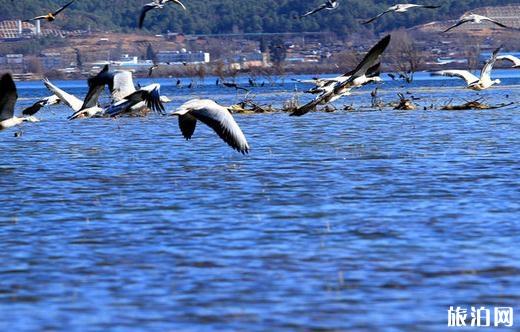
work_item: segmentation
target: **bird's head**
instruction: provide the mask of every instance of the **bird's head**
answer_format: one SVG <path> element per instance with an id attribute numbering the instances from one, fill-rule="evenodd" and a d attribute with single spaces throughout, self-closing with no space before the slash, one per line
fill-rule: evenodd
<path id="1" fill-rule="evenodd" d="M 493 83 L 498 85 L 501 84 L 501 80 L 499 79 L 495 79 L 493 82 Z"/>

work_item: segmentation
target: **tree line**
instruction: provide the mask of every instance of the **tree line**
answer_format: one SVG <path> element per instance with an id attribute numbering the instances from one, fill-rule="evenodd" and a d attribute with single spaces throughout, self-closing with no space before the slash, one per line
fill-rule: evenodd
<path id="1" fill-rule="evenodd" d="M 189 10 L 184 12 L 177 5 L 167 4 L 164 9 L 150 12 L 145 23 L 145 31 L 156 33 L 174 32 L 192 34 L 241 33 L 262 32 L 267 33 L 278 32 L 327 31 L 342 36 L 368 29 L 360 24 L 362 20 L 373 16 L 396 2 L 385 0 L 342 0 L 339 9 L 332 11 L 327 11 L 302 19 L 293 18 L 320 4 L 325 0 L 302 1 L 297 0 L 183 0 Z M 82 0 L 77 2 L 63 13 L 62 17 L 52 24 L 68 30 L 87 29 L 94 31 L 111 31 L 128 32 L 135 31 L 141 6 L 150 0 Z M 428 4 L 438 4 L 444 6 L 437 10 L 422 10 L 412 11 L 403 15 L 390 14 L 377 21 L 373 27 L 377 31 L 391 30 L 398 27 L 408 27 L 436 20 L 455 19 L 465 12 L 477 7 L 512 4 L 520 4 L 520 0 L 419 0 L 415 3 Z M 0 20 L 29 18 L 35 15 L 40 15 L 56 9 L 67 1 L 54 0 L 0 0 L 1 9 Z"/>

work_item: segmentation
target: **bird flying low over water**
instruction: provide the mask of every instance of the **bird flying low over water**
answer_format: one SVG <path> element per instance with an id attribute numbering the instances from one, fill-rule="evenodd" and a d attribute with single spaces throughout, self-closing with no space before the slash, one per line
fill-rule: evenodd
<path id="1" fill-rule="evenodd" d="M 466 15 L 462 16 L 456 24 L 443 31 L 443 33 L 447 32 L 457 27 L 470 22 L 479 24 L 486 21 L 494 24 L 503 28 L 510 29 L 515 29 L 513 28 L 505 25 L 493 19 L 489 18 L 485 16 L 474 14 L 468 14 L 470 15 Z"/>
<path id="2" fill-rule="evenodd" d="M 14 110 L 16 102 L 18 98 L 17 89 L 15 84 L 10 74 L 4 74 L 0 79 L 0 131 L 20 124 L 24 122 L 38 122 L 38 119 L 31 116 L 27 117 L 21 117 L 21 118 L 14 116 Z"/>
<path id="3" fill-rule="evenodd" d="M 392 37 L 388 35 L 381 40 L 373 47 L 369 51 L 364 58 L 354 70 L 349 73 L 348 79 L 342 80 L 333 84 L 313 100 L 310 102 L 300 107 L 290 114 L 292 116 L 302 116 L 321 104 L 326 104 L 335 100 L 346 94 L 354 88 L 357 88 L 372 82 L 382 81 L 379 77 L 379 66 L 381 56 L 388 46 Z"/>
<path id="4" fill-rule="evenodd" d="M 54 12 L 53 13 L 49 12 L 48 14 L 40 16 L 35 17 L 31 19 L 25 20 L 23 21 L 26 22 L 40 20 L 46 20 L 50 22 L 54 21 L 55 20 L 57 15 L 73 3 L 76 0 L 73 0 L 68 3 Z"/>
<path id="5" fill-rule="evenodd" d="M 435 72 L 430 75 L 435 76 L 442 76 L 455 77 L 462 78 L 466 83 L 468 89 L 479 91 L 487 89 L 491 87 L 496 84 L 500 84 L 502 82 L 498 79 L 494 80 L 491 79 L 491 72 L 494 65 L 497 59 L 497 56 L 501 48 L 497 48 L 493 53 L 490 59 L 486 63 L 483 68 L 481 72 L 480 78 L 476 76 L 470 72 L 465 70 L 446 70 Z"/>
<path id="6" fill-rule="evenodd" d="M 520 68 L 520 60 L 518 57 L 511 55 L 502 55 L 504 56 L 499 56 L 497 57 L 497 61 L 508 61 L 512 63 L 513 65 L 512 69 L 513 68 Z"/>
<path id="7" fill-rule="evenodd" d="M 139 20 L 139 29 L 142 29 L 144 21 L 145 18 L 148 11 L 155 9 L 162 9 L 167 2 L 172 2 L 180 6 L 185 10 L 186 10 L 186 8 L 182 2 L 178 0 L 155 0 L 152 2 L 148 3 L 143 6 L 141 12 Z"/>
<path id="8" fill-rule="evenodd" d="M 242 131 L 227 108 L 216 103 L 215 101 L 207 99 L 193 99 L 184 104 L 175 112 L 171 114 L 179 117 L 179 127 L 183 135 L 187 140 L 191 139 L 196 127 L 197 119 L 213 129 L 219 136 L 223 140 L 234 149 L 243 154 L 247 154 L 250 149 L 246 139 Z"/>
<path id="9" fill-rule="evenodd" d="M 59 104 L 61 101 L 59 97 L 55 95 L 53 95 L 39 100 L 32 105 L 23 110 L 22 114 L 28 116 L 32 116 L 36 114 L 39 111 L 46 106 L 49 106 Z"/>
<path id="10" fill-rule="evenodd" d="M 415 4 L 398 4 L 388 8 L 387 10 L 368 20 L 362 23 L 364 24 L 368 24 L 378 19 L 384 15 L 388 13 L 394 12 L 399 13 L 403 13 L 413 8 L 417 8 L 436 9 L 442 7 L 440 6 L 419 5 Z"/>
<path id="11" fill-rule="evenodd" d="M 299 18 L 303 18 L 314 14 L 325 9 L 329 10 L 333 10 L 339 7 L 339 0 L 327 0 L 325 3 L 314 9 L 300 16 L 299 17 Z"/>

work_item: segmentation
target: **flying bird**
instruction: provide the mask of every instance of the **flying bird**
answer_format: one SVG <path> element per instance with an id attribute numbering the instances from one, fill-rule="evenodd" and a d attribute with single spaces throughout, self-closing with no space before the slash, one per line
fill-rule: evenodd
<path id="1" fill-rule="evenodd" d="M 24 122 L 38 122 L 38 119 L 31 116 L 27 117 L 18 117 L 14 116 L 14 110 L 16 102 L 18 98 L 17 89 L 15 84 L 10 74 L 4 74 L 0 79 L 0 130 L 2 130 L 16 126 Z"/>
<path id="2" fill-rule="evenodd" d="M 505 25 L 493 19 L 489 18 L 485 16 L 474 14 L 468 14 L 470 15 L 466 15 L 462 16 L 456 24 L 443 31 L 443 33 L 445 33 L 455 28 L 464 24 L 472 22 L 478 24 L 480 24 L 485 21 L 490 22 L 494 24 L 503 28 L 509 29 L 513 29 L 513 28 Z"/>
<path id="3" fill-rule="evenodd" d="M 490 59 L 486 63 L 481 71 L 480 78 L 476 76 L 470 72 L 466 70 L 446 70 L 435 72 L 430 75 L 435 76 L 440 76 L 455 77 L 463 79 L 467 83 L 467 88 L 472 90 L 479 91 L 487 89 L 491 87 L 496 84 L 500 84 L 502 82 L 498 79 L 494 80 L 491 79 L 491 72 L 494 65 L 497 59 L 497 56 L 501 48 L 497 48 L 493 53 Z"/>
<path id="4" fill-rule="evenodd" d="M 436 9 L 442 7 L 440 6 L 421 5 L 413 4 L 398 4 L 388 8 L 387 10 L 370 19 L 367 21 L 363 22 L 363 24 L 368 24 L 378 19 L 384 15 L 388 13 L 394 12 L 399 13 L 403 13 L 413 8 L 417 8 Z"/>
<path id="5" fill-rule="evenodd" d="M 325 3 L 314 9 L 300 16 L 299 17 L 299 18 L 303 18 L 314 14 L 325 9 L 329 10 L 333 10 L 339 7 L 339 0 L 327 0 Z"/>
<path id="6" fill-rule="evenodd" d="M 497 58 L 497 62 L 498 60 L 503 61 L 508 61 L 512 63 L 513 65 L 512 69 L 513 68 L 520 68 L 520 60 L 518 57 L 511 55 L 504 55 L 502 56 L 498 56 Z"/>
<path id="7" fill-rule="evenodd" d="M 57 15 L 73 3 L 76 0 L 73 0 L 68 3 L 54 12 L 53 13 L 49 12 L 48 14 L 40 16 L 35 17 L 31 19 L 25 20 L 23 21 L 26 22 L 40 20 L 45 20 L 49 22 L 51 22 L 55 20 Z"/>
<path id="8" fill-rule="evenodd" d="M 151 2 L 146 4 L 142 7 L 141 13 L 139 19 L 139 29 L 142 29 L 144 21 L 145 18 L 148 11 L 155 9 L 162 9 L 167 2 L 172 2 L 180 6 L 185 10 L 186 10 L 186 8 L 182 2 L 178 0 L 155 0 Z"/>
<path id="9" fill-rule="evenodd" d="M 32 105 L 23 110 L 22 114 L 28 116 L 33 116 L 43 108 L 46 106 L 49 106 L 59 104 L 61 101 L 59 97 L 55 95 L 51 95 L 53 96 L 46 97 L 39 100 Z"/>
<path id="10" fill-rule="evenodd" d="M 237 90 L 242 90 L 248 92 L 249 92 L 249 90 L 245 88 L 241 87 L 235 83 L 222 82 L 224 83 L 221 83 L 226 87 L 231 88 L 235 88 Z"/>
<path id="11" fill-rule="evenodd" d="M 334 83 L 313 100 L 310 102 L 300 107 L 290 114 L 292 116 L 301 116 L 307 113 L 313 109 L 318 105 L 322 104 L 326 104 L 333 101 L 350 92 L 353 88 L 357 88 L 372 82 L 377 82 L 382 80 L 379 77 L 380 60 L 381 56 L 388 46 L 392 37 L 388 35 L 381 40 L 373 47 L 369 51 L 364 58 L 354 70 L 350 74 L 347 79 Z"/>
<path id="12" fill-rule="evenodd" d="M 148 77 L 151 77 L 153 73 L 153 71 L 159 67 L 159 65 L 158 64 L 154 64 L 150 67 L 149 68 L 148 73 Z"/>
<path id="13" fill-rule="evenodd" d="M 179 127 L 183 135 L 187 140 L 191 139 L 196 127 L 197 120 L 202 122 L 214 130 L 222 140 L 234 149 L 243 154 L 247 154 L 250 149 L 246 139 L 242 131 L 227 108 L 216 103 L 215 101 L 206 99 L 193 99 L 182 105 L 177 111 L 171 114 L 179 117 Z"/>

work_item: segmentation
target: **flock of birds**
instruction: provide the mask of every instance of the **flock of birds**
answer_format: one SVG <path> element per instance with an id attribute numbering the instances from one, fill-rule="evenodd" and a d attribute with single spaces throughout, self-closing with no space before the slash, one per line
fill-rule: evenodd
<path id="1" fill-rule="evenodd" d="M 87 79 L 89 89 L 83 100 L 64 91 L 45 78 L 43 82 L 52 95 L 36 102 L 35 104 L 25 109 L 21 118 L 14 115 L 16 101 L 18 97 L 16 86 L 10 74 L 4 74 L 0 80 L 0 130 L 10 128 L 25 122 L 39 122 L 35 115 L 42 107 L 62 103 L 71 108 L 72 114 L 69 119 L 100 117 L 115 117 L 130 114 L 154 112 L 166 116 L 164 104 L 171 101 L 166 97 L 160 95 L 160 84 L 152 84 L 142 87 L 134 85 L 131 71 L 111 71 L 107 64 L 98 74 Z M 350 94 L 352 90 L 368 84 L 381 82 L 381 58 L 391 41 L 391 35 L 387 35 L 371 48 L 355 69 L 343 75 L 329 79 L 316 79 L 303 82 L 315 84 L 309 91 L 317 95 L 314 99 L 293 111 L 290 116 L 301 116 L 321 105 L 325 105 Z M 250 150 L 246 137 L 234 119 L 229 108 L 220 105 L 210 99 L 194 99 L 185 103 L 169 115 L 178 117 L 180 131 L 187 140 L 191 139 L 198 120 L 213 129 L 221 139 L 238 152 L 245 154 Z M 492 69 L 497 60 L 511 61 L 514 68 L 520 68 L 520 59 L 510 55 L 498 56 L 501 48 L 497 48 L 483 68 L 479 78 L 467 70 L 444 70 L 432 73 L 434 75 L 457 77 L 464 80 L 468 89 L 479 91 L 487 89 L 501 82 L 491 78 Z M 435 6 L 408 4 L 397 4 L 363 23 L 369 24 L 389 13 L 402 13 L 412 9 L 435 9 L 441 6 Z M 487 21 L 503 28 L 511 28 L 493 19 L 479 15 L 471 14 L 464 16 L 454 25 L 445 30 L 446 32 L 469 22 L 480 23 Z M 147 12 L 153 9 L 162 9 L 169 1 L 187 9 L 180 0 L 155 0 L 143 6 L 139 19 L 139 27 L 142 28 Z M 300 16 L 301 19 L 323 10 L 333 10 L 339 7 L 339 0 L 328 0 L 320 6 Z M 35 17 L 29 20 L 41 20 L 54 21 L 57 15 L 72 4 L 73 0 L 54 12 Z M 111 97 L 109 106 L 100 107 L 99 98 L 107 86 Z M 234 84 L 235 88 L 239 89 L 238 85 Z"/>

